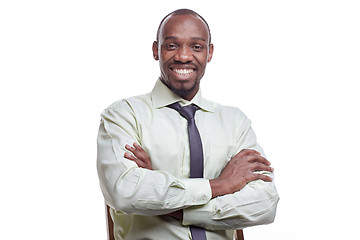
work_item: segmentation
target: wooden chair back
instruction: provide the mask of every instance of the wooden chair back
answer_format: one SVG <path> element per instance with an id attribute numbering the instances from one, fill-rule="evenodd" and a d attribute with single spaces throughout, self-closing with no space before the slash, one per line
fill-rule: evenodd
<path id="1" fill-rule="evenodd" d="M 110 212 L 110 207 L 106 204 L 105 203 L 106 209 L 106 218 L 107 230 L 107 234 L 108 240 L 115 240 L 114 233 L 114 224 L 111 217 Z"/>
<path id="2" fill-rule="evenodd" d="M 234 237 L 235 235 L 235 240 L 244 240 L 243 231 L 244 230 L 235 230 Z"/>

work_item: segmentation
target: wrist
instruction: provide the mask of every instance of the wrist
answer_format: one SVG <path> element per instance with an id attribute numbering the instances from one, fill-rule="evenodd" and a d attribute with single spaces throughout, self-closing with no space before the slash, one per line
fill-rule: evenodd
<path id="1" fill-rule="evenodd" d="M 212 198 L 216 198 L 215 197 L 223 195 L 222 190 L 222 186 L 221 181 L 217 178 L 215 179 L 213 179 L 209 180 L 210 187 L 212 192 Z"/>

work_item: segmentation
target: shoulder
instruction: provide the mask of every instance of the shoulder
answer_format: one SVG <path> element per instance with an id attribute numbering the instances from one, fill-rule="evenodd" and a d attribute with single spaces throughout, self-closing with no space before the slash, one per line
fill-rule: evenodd
<path id="1" fill-rule="evenodd" d="M 207 101 L 213 106 L 214 112 L 218 116 L 228 120 L 235 120 L 233 121 L 246 120 L 247 118 L 247 117 L 241 109 L 240 111 L 240 108 L 233 106 L 223 105 L 218 103 Z"/>
<path id="2" fill-rule="evenodd" d="M 140 107 L 146 105 L 148 105 L 150 102 L 150 98 L 149 94 L 145 94 L 143 95 L 135 96 L 118 100 L 109 105 L 105 110 L 111 110 L 109 109 L 116 110 L 122 110 L 128 109 L 134 107 Z"/>
<path id="3" fill-rule="evenodd" d="M 228 131 L 232 132 L 241 133 L 245 131 L 251 127 L 251 122 L 248 118 L 240 108 L 233 106 L 225 105 L 217 103 L 211 102 L 214 111 L 212 113 L 218 123 L 221 123 L 225 130 L 227 129 Z"/>
<path id="4" fill-rule="evenodd" d="M 142 111 L 146 109 L 151 107 L 152 104 L 151 101 L 149 94 L 145 94 L 143 95 L 142 95 L 126 98 L 119 100 L 116 101 L 111 104 L 106 108 L 104 110 L 101 114 L 101 116 L 112 114 L 110 115 L 126 115 L 130 116 L 130 115 L 134 117 L 136 114 L 136 112 Z"/>

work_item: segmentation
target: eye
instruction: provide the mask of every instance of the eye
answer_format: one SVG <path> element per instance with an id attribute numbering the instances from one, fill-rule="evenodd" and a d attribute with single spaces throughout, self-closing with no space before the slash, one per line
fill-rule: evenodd
<path id="1" fill-rule="evenodd" d="M 193 50 L 198 52 L 202 50 L 203 48 L 203 46 L 198 44 L 194 45 L 192 47 Z"/>
<path id="2" fill-rule="evenodd" d="M 177 47 L 177 45 L 175 44 L 170 43 L 172 44 L 166 44 L 166 48 L 169 50 L 175 50 Z"/>

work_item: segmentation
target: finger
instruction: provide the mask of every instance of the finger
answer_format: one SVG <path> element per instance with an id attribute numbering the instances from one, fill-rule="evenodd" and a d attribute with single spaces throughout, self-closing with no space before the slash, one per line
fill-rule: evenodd
<path id="1" fill-rule="evenodd" d="M 130 160 L 135 161 L 136 159 L 133 155 L 127 152 L 125 152 L 124 157 Z"/>
<path id="2" fill-rule="evenodd" d="M 138 150 L 139 151 L 144 152 L 143 148 L 137 143 L 135 141 L 133 144 L 134 148 Z"/>
<path id="3" fill-rule="evenodd" d="M 133 143 L 132 152 L 136 155 L 140 155 L 138 156 L 143 157 L 145 152 L 137 143 Z"/>
<path id="4" fill-rule="evenodd" d="M 134 154 L 137 158 L 145 161 L 146 156 L 144 150 L 138 145 L 134 143 L 134 146 L 137 146 L 135 147 L 133 147 L 129 145 L 125 145 L 125 148 Z"/>
<path id="5" fill-rule="evenodd" d="M 248 161 L 251 162 L 256 162 L 261 163 L 265 165 L 270 166 L 271 164 L 272 163 L 265 158 L 261 156 L 253 154 L 246 156 L 248 157 Z"/>
<path id="6" fill-rule="evenodd" d="M 140 148 L 140 145 L 136 143 L 133 143 L 133 147 L 134 146 L 136 150 L 134 152 L 135 156 L 143 161 L 148 165 L 151 166 L 151 161 L 149 156 L 141 146 Z"/>
<path id="7" fill-rule="evenodd" d="M 126 149 L 132 152 L 136 149 L 130 146 L 131 145 L 126 144 L 125 147 Z"/>
<path id="8" fill-rule="evenodd" d="M 127 152 L 124 155 L 124 157 L 135 162 L 138 166 L 139 167 L 150 169 L 146 163 L 138 159 L 131 154 Z"/>
<path id="9" fill-rule="evenodd" d="M 136 149 L 141 150 L 143 150 L 138 143 L 134 142 L 133 145 Z"/>
<path id="10" fill-rule="evenodd" d="M 254 173 L 256 180 L 262 180 L 266 182 L 271 182 L 274 180 L 269 176 L 263 174 L 255 173 Z"/>
<path id="11" fill-rule="evenodd" d="M 138 166 L 139 167 L 149 169 L 149 168 L 146 163 L 138 159 L 133 160 L 135 161 Z"/>
<path id="12" fill-rule="evenodd" d="M 125 146 L 125 148 L 132 152 L 137 159 L 141 161 L 146 165 L 145 168 L 152 170 L 152 166 L 150 157 L 149 156 L 145 151 L 138 143 L 134 142 L 133 145 L 133 147 L 128 145 Z"/>
<path id="13" fill-rule="evenodd" d="M 138 144 L 136 142 L 134 143 L 133 144 L 134 148 L 139 152 L 137 153 L 144 155 L 145 153 L 144 149 Z"/>
<path id="14" fill-rule="evenodd" d="M 256 162 L 257 163 L 253 163 L 251 167 L 252 171 L 264 171 L 273 172 L 274 170 L 273 168 L 262 163 Z"/>

